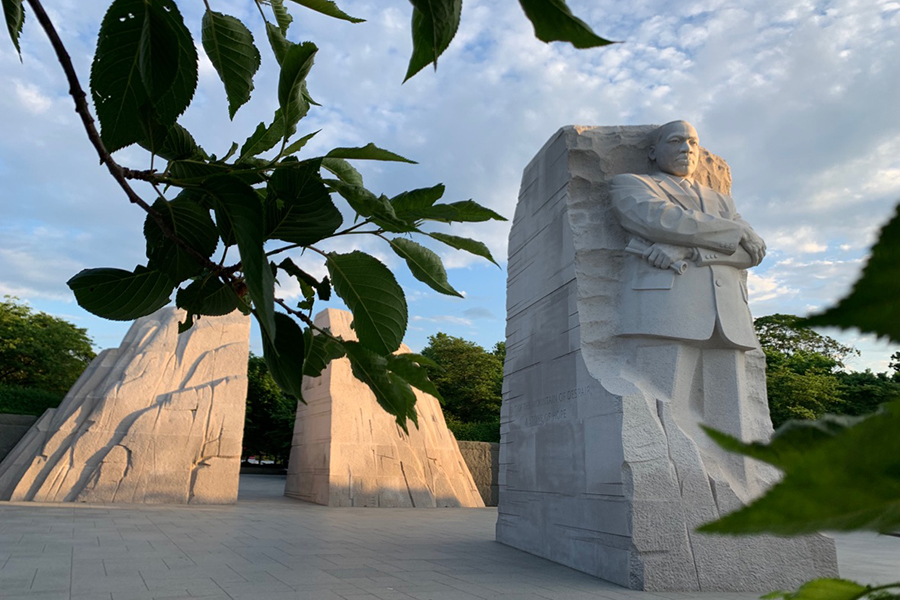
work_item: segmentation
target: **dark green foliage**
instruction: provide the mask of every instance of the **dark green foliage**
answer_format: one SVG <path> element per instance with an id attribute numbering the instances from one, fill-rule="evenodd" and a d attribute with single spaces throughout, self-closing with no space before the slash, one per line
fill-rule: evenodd
<path id="1" fill-rule="evenodd" d="M 80 306 L 94 314 L 110 320 L 133 320 L 151 313 L 167 304 L 176 284 L 167 274 L 161 271 L 139 266 L 132 272 L 114 268 L 99 268 L 82 270 L 66 283 L 74 293 Z"/>
<path id="2" fill-rule="evenodd" d="M 229 116 L 233 118 L 237 110 L 250 99 L 250 95 L 253 88 L 253 78 L 261 63 L 261 57 L 255 46 L 252 34 L 242 22 L 231 16 L 208 10 L 204 15 L 202 23 L 202 43 L 205 50 L 224 85 L 229 104 Z"/>
<path id="3" fill-rule="evenodd" d="M 447 428 L 453 433 L 457 440 L 462 441 L 474 441 L 499 443 L 501 438 L 500 433 L 500 420 L 474 423 L 465 423 L 447 419 Z"/>
<path id="4" fill-rule="evenodd" d="M 862 274 L 849 295 L 840 301 L 837 305 L 818 315 L 811 317 L 806 323 L 811 326 L 836 326 L 844 329 L 854 327 L 863 332 L 873 333 L 880 337 L 885 337 L 896 343 L 900 343 L 900 283 L 900 211 L 895 211 L 895 216 L 882 228 L 878 240 L 872 249 L 870 258 Z"/>
<path id="5" fill-rule="evenodd" d="M 886 373 L 874 373 L 868 370 L 863 372 L 837 372 L 835 375 L 840 387 L 839 393 L 842 403 L 838 410 L 833 411 L 841 414 L 854 415 L 864 415 L 874 412 L 881 404 L 900 397 L 900 380 L 893 379 Z"/>
<path id="6" fill-rule="evenodd" d="M 24 22 L 25 15 L 23 7 L 23 0 L 2 0 L 2 7 L 7 25 L 7 29 L 15 47 L 21 58 L 21 50 L 19 40 Z"/>
<path id="7" fill-rule="evenodd" d="M 11 414 L 40 416 L 49 408 L 57 408 L 64 397 L 65 392 L 51 391 L 30 387 L 0 383 L 0 414 Z"/>
<path id="8" fill-rule="evenodd" d="M 588 48 L 606 45 L 612 43 L 596 35 L 585 22 L 573 15 L 564 0 L 519 0 L 524 11 L 534 26 L 536 37 L 544 42 L 559 41 L 567 41 L 577 48 Z"/>
<path id="9" fill-rule="evenodd" d="M 437 59 L 447 48 L 458 30 L 462 6 L 462 0 L 410 0 L 413 6 L 412 26 L 413 51 L 404 81 L 409 79 L 426 66 L 433 63 L 437 69 Z"/>
<path id="10" fill-rule="evenodd" d="M 788 355 L 801 351 L 808 354 L 813 353 L 822 355 L 833 361 L 835 367 L 843 367 L 845 358 L 852 355 L 859 355 L 859 351 L 852 347 L 841 344 L 829 336 L 824 336 L 814 331 L 798 316 L 786 314 L 774 314 L 754 319 L 754 328 L 764 349 Z"/>
<path id="11" fill-rule="evenodd" d="M 298 400 L 283 393 L 270 374 L 264 359 L 251 354 L 248 365 L 248 386 L 242 457 L 245 461 L 250 456 L 267 456 L 279 464 L 285 464 L 289 457 Z"/>
<path id="12" fill-rule="evenodd" d="M 8 296 L 0 302 L 0 384 L 28 389 L 20 395 L 18 389 L 14 390 L 16 397 L 24 397 L 37 390 L 51 394 L 57 401 L 63 397 L 95 356 L 87 332 L 62 319 L 40 312 L 34 312 L 27 306 Z"/>
<path id="13" fill-rule="evenodd" d="M 449 284 L 446 272 L 438 255 L 426 247 L 404 238 L 395 238 L 389 242 L 393 250 L 406 261 L 408 267 L 415 278 L 424 283 L 439 293 L 460 297 L 464 297 Z"/>
<path id="14" fill-rule="evenodd" d="M 263 336 L 264 357 L 272 377 L 284 391 L 302 401 L 302 387 L 303 371 L 296 367 L 303 363 L 306 353 L 303 331 L 291 317 L 277 311 L 274 315 L 275 329 L 272 336 Z"/>
<path id="15" fill-rule="evenodd" d="M 423 350 L 421 354 L 435 362 L 439 368 L 428 367 L 430 379 L 434 382 L 444 401 L 443 408 L 448 419 L 463 423 L 491 422 L 499 420 L 503 372 L 503 358 L 495 353 L 488 352 L 473 342 L 441 333 L 429 337 L 429 344 Z"/>
<path id="16" fill-rule="evenodd" d="M 767 348 L 765 352 L 767 365 L 766 374 L 769 405 L 773 424 L 776 428 L 791 419 L 815 419 L 826 413 L 841 413 L 846 403 L 842 396 L 840 383 L 836 371 L 836 362 L 822 354 L 801 350 L 788 355 Z"/>

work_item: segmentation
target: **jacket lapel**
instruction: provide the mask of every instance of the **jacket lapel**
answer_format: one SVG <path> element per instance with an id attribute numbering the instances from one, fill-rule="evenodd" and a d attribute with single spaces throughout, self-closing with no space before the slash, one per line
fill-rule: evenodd
<path id="1" fill-rule="evenodd" d="M 672 201 L 688 210 L 702 211 L 699 199 L 690 194 L 678 185 L 673 179 L 668 176 L 663 174 L 651 176 L 658 183 L 660 187 Z"/>

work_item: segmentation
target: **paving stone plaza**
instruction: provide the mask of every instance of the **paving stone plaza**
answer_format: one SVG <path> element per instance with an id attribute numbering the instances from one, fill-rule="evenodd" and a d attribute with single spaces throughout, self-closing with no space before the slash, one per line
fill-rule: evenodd
<path id="1" fill-rule="evenodd" d="M 150 600 L 154 599 L 263 600 L 676 600 L 695 598 L 749 600 L 760 594 L 648 593 L 628 590 L 493 541 L 497 509 L 386 509 L 325 507 L 283 497 L 284 477 L 254 475 L 242 477 L 238 504 L 230 506 L 92 505 L 80 504 L 0 503 L 0 598 L 7 600 Z M 900 579 L 900 538 L 854 534 L 836 537 L 842 576 L 870 583 Z"/>

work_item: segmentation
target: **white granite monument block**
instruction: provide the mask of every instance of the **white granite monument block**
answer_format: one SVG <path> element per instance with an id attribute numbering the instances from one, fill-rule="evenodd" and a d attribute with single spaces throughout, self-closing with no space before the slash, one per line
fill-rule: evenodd
<path id="1" fill-rule="evenodd" d="M 353 376 L 348 358 L 331 361 L 319 377 L 304 379 L 303 394 L 307 404 L 298 403 L 285 495 L 329 506 L 405 507 L 483 507 L 484 503 L 462 456 L 455 438 L 447 428 L 438 400 L 414 388 L 419 426 L 408 423 L 409 435 L 405 434 L 390 415 L 381 408 L 367 386 Z M 351 327 L 352 315 L 346 311 L 327 309 L 316 315 L 315 324 L 348 341 L 357 337 Z M 403 344 L 398 352 L 410 352 Z"/>
<path id="2" fill-rule="evenodd" d="M 0 465 L 0 499 L 15 501 L 117 503 L 222 504 L 236 503 L 237 497 L 247 385 L 249 318 L 237 312 L 224 317 L 202 317 L 188 332 L 179 335 L 176 329 L 185 312 L 168 306 L 133 323 L 119 348 L 102 351 L 90 364 L 57 409 L 48 409 Z"/>
<path id="3" fill-rule="evenodd" d="M 777 473 L 760 463 L 727 454 L 714 445 L 696 425 L 700 421 L 746 440 L 766 439 L 772 432 L 765 391 L 765 360 L 754 334 L 747 305 L 745 269 L 759 263 L 766 245 L 734 210 L 727 164 L 699 147 L 693 126 L 679 121 L 662 127 L 567 127 L 554 134 L 525 170 L 509 244 L 506 359 L 502 412 L 497 540 L 635 590 L 764 591 L 795 588 L 806 579 L 837 575 L 834 541 L 821 535 L 789 539 L 761 536 L 734 538 L 696 534 L 693 529 L 751 500 L 777 479 Z"/>

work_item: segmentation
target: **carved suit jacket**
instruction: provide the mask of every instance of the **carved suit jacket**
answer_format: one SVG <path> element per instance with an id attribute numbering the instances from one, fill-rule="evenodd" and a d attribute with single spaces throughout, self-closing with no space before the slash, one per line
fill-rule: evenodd
<path id="1" fill-rule="evenodd" d="M 676 178 L 662 173 L 651 175 L 622 174 L 613 178 L 611 184 L 612 206 L 623 228 L 633 237 L 648 244 L 658 242 L 699 249 L 698 262 L 689 262 L 688 270 L 681 275 L 654 267 L 638 256 L 627 255 L 625 259 L 625 287 L 622 300 L 622 334 L 702 341 L 710 339 L 718 322 L 720 332 L 732 347 L 747 349 L 758 347 L 747 302 L 747 293 L 743 269 L 753 266 L 751 257 L 739 244 L 745 223 L 737 212 L 732 198 L 704 186 L 695 186 L 696 197 L 679 186 Z"/>

